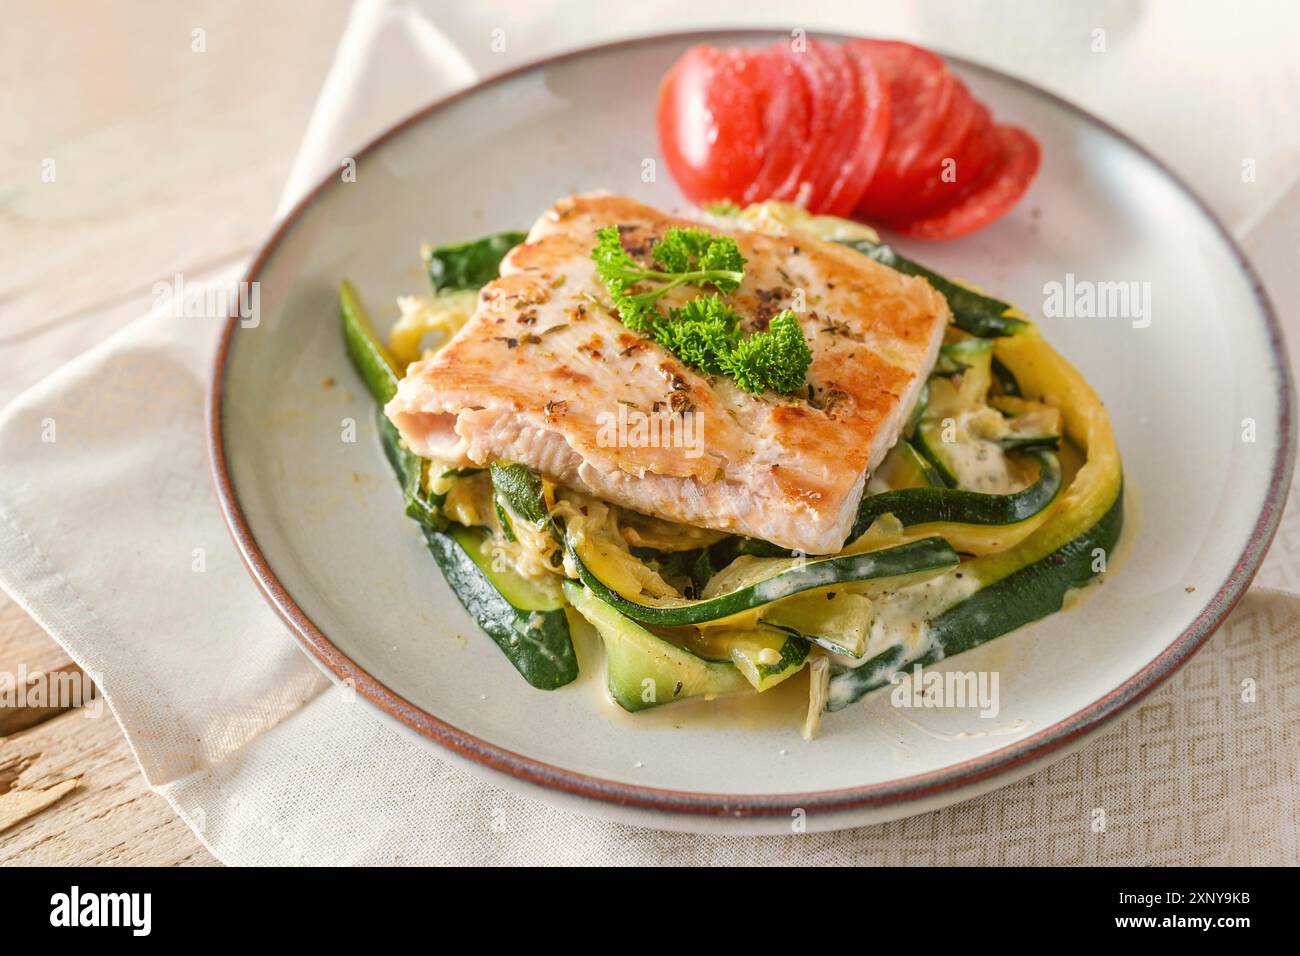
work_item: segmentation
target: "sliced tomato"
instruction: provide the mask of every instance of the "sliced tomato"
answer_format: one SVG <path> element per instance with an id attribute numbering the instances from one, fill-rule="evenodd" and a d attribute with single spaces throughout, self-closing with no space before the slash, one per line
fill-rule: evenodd
<path id="1" fill-rule="evenodd" d="M 847 44 L 851 49 L 869 56 L 888 84 L 890 107 L 890 129 L 885 153 L 863 195 L 859 211 L 869 217 L 875 214 L 878 206 L 883 211 L 896 212 L 890 207 L 895 198 L 904 195 L 909 179 L 909 172 L 927 143 L 935 139 L 951 100 L 954 80 L 941 59 L 928 51 L 899 41 L 851 40 Z"/>
<path id="2" fill-rule="evenodd" d="M 942 75 L 930 79 L 924 90 L 930 97 L 932 123 L 928 135 L 909 144 L 899 151 L 898 160 L 902 182 L 909 184 L 924 176 L 924 172 L 931 164 L 931 160 L 943 152 L 943 145 L 951 141 L 952 125 L 962 111 L 962 91 L 960 82 L 944 65 Z M 959 138 L 965 134 L 966 128 L 961 128 Z M 964 121 L 969 122 L 968 114 Z"/>
<path id="3" fill-rule="evenodd" d="M 745 204 L 773 198 L 794 198 L 778 195 L 778 191 L 796 166 L 803 163 L 809 148 L 810 107 L 808 90 L 797 67 L 775 47 L 752 52 L 751 59 L 755 81 L 754 94 L 760 108 L 763 133 L 758 149 L 762 159 L 756 176 L 742 195 L 741 200 Z"/>
<path id="4" fill-rule="evenodd" d="M 889 223 L 895 230 L 915 238 L 931 240 L 951 239 L 970 234 L 1001 217 L 1017 202 L 1029 187 L 1040 165 L 1040 146 L 1031 135 L 1018 127 L 1001 125 L 995 127 L 992 134 L 997 153 L 981 180 L 971 191 L 942 210 L 917 218 Z"/>
<path id="5" fill-rule="evenodd" d="M 828 199 L 835 184 L 843 173 L 856 146 L 862 119 L 861 93 L 854 68 L 848 54 L 841 47 L 809 39 L 803 52 L 794 54 L 803 61 L 816 61 L 814 68 L 819 67 L 828 79 L 827 89 L 830 93 L 828 112 L 829 129 L 825 138 L 817 142 L 805 175 L 809 189 L 805 204 L 811 212 L 829 212 Z"/>
<path id="6" fill-rule="evenodd" d="M 711 46 L 695 46 L 682 55 L 661 82 L 657 114 L 659 142 L 669 171 L 687 198 L 698 204 L 741 197 L 758 172 L 763 158 L 756 146 L 762 142 L 762 119 L 754 94 L 754 67 L 746 50 L 723 51 Z"/>
<path id="7" fill-rule="evenodd" d="M 918 172 L 923 173 L 918 180 L 909 184 L 907 193 L 891 206 L 885 218 L 913 219 L 951 204 L 968 193 L 981 182 L 989 163 L 998 150 L 991 114 L 987 108 L 973 99 L 959 79 L 958 84 L 964 104 L 955 107 L 962 114 L 951 118 L 948 130 L 939 142 L 927 148 L 928 156 Z"/>
<path id="8" fill-rule="evenodd" d="M 949 171 L 956 176 L 956 163 L 977 115 L 977 104 L 964 83 L 954 75 L 952 79 L 950 102 L 935 135 L 918 154 L 907 173 L 913 207 L 919 210 L 925 207 L 927 186 L 932 187 L 933 182 L 942 182 L 944 173 Z"/>
<path id="9" fill-rule="evenodd" d="M 1041 161 L 1037 142 L 1020 128 L 995 125 L 989 112 L 934 53 L 899 41 L 853 40 L 838 46 L 810 40 L 801 50 L 785 43 L 765 50 L 692 47 L 675 63 L 661 85 L 657 119 L 661 148 L 669 171 L 689 199 L 700 204 L 727 199 L 745 204 L 771 198 L 805 204 L 813 212 L 861 216 L 917 238 L 938 239 L 967 235 L 1004 214 L 1025 193 Z"/>
<path id="10" fill-rule="evenodd" d="M 948 183 L 940 195 L 936 195 L 934 204 L 926 206 L 926 212 L 953 204 L 983 183 L 989 170 L 996 162 L 1002 150 L 1001 140 L 989 109 L 984 104 L 976 103 L 976 116 L 965 141 L 958 151 L 955 183 Z"/>
<path id="11" fill-rule="evenodd" d="M 859 121 L 856 143 L 826 201 L 826 211 L 833 215 L 848 216 L 857 206 L 884 156 L 890 132 L 890 104 L 888 83 L 870 55 L 863 49 L 846 44 L 841 47 L 850 62 L 860 91 Z"/>
<path id="12" fill-rule="evenodd" d="M 805 83 L 810 109 L 808 136 L 802 161 L 795 164 L 784 181 L 773 192 L 771 197 L 806 205 L 817 188 L 812 176 L 816 170 L 819 155 L 833 136 L 833 119 L 836 114 L 838 95 L 834 87 L 834 75 L 823 58 L 809 54 L 807 49 L 797 50 L 789 43 L 775 47 L 787 61 L 793 65 Z"/>

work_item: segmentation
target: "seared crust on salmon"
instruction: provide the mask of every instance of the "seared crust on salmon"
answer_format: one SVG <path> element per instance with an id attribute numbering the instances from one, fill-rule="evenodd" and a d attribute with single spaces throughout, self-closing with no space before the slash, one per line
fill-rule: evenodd
<path id="1" fill-rule="evenodd" d="M 622 326 L 590 259 L 599 228 L 617 224 L 630 251 L 645 252 L 671 226 L 700 225 L 616 195 L 584 195 L 562 200 L 540 217 L 524 242 L 503 259 L 500 278 L 483 288 L 474 317 L 433 358 L 411 365 L 386 411 L 412 452 L 460 467 L 500 460 L 522 462 L 564 485 L 627 508 L 683 523 L 754 537 L 817 555 L 842 548 L 867 477 L 897 439 L 920 394 L 950 318 L 946 301 L 926 281 L 891 270 L 846 247 L 794 231 L 780 235 L 709 220 L 709 231 L 734 236 L 747 262 L 744 281 L 729 300 L 743 318 L 746 334 L 760 329 L 782 309 L 795 309 L 813 356 L 806 393 L 748 395 L 727 378 L 695 372 L 654 342 Z M 700 290 L 680 287 L 664 297 L 660 309 L 678 305 Z"/>

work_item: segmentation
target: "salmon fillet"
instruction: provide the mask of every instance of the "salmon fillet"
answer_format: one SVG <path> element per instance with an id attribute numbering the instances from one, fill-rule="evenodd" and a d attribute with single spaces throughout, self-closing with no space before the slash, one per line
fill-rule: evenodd
<path id="1" fill-rule="evenodd" d="M 764 232 L 709 218 L 710 231 L 734 236 L 747 262 L 743 284 L 730 298 L 748 333 L 762 328 L 780 310 L 794 307 L 813 355 L 806 394 L 750 396 L 727 379 L 694 371 L 652 341 L 622 326 L 590 259 L 599 228 L 617 224 L 630 251 L 643 254 L 671 226 L 701 225 L 619 196 L 600 194 L 565 198 L 547 211 L 502 262 L 501 277 L 484 288 L 472 319 L 433 358 L 412 364 L 385 411 L 414 453 L 457 466 L 483 465 L 498 459 L 525 463 L 560 484 L 660 518 L 758 538 L 815 555 L 839 551 L 852 524 L 865 480 L 895 442 L 918 398 L 950 318 L 946 302 L 927 282 L 889 269 L 846 247 L 778 227 Z M 659 308 L 677 306 L 700 291 L 683 287 L 666 294 Z"/>

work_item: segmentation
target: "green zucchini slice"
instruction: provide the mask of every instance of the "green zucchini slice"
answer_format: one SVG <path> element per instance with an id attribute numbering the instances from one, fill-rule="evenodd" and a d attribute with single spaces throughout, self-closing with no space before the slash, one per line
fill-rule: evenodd
<path id="1" fill-rule="evenodd" d="M 791 677 L 805 666 L 809 651 L 809 640 L 792 629 L 780 628 L 760 622 L 747 626 L 697 628 L 677 630 L 665 629 L 663 634 L 669 642 L 688 650 L 704 660 L 729 662 L 735 665 L 756 691 L 763 692 Z"/>
<path id="2" fill-rule="evenodd" d="M 903 438 L 911 439 L 918 424 L 924 418 L 929 400 L 929 381 L 927 380 L 921 387 L 917 403 L 910 415 L 903 432 Z"/>
<path id="3" fill-rule="evenodd" d="M 434 502 L 419 490 L 418 478 L 424 461 L 403 448 L 396 430 L 380 409 L 378 423 L 384 451 L 402 484 L 407 504 L 406 513 L 421 523 L 429 548 L 458 600 L 505 654 L 528 683 L 541 689 L 553 689 L 575 680 L 579 670 L 558 588 L 526 579 L 508 568 L 496 568 L 482 551 L 483 531 L 450 525 L 437 509 L 440 501 Z"/>
<path id="4" fill-rule="evenodd" d="M 547 508 L 541 477 L 535 472 L 523 464 L 495 462 L 489 466 L 495 497 L 510 512 L 539 526 L 549 523 L 551 519 Z"/>
<path id="5" fill-rule="evenodd" d="M 996 441 L 1005 449 L 1022 449 L 1036 447 L 1058 447 L 1061 439 L 1061 415 L 1059 410 L 1039 403 L 1027 401 L 1017 396 L 1000 395 L 990 397 L 989 405 L 1002 413 L 1005 418 L 1007 432 Z"/>
<path id="6" fill-rule="evenodd" d="M 1005 450 L 1028 450 L 1033 449 L 1058 448 L 1061 435 L 1039 431 L 1022 433 L 1011 433 L 996 440 L 998 445 Z"/>
<path id="7" fill-rule="evenodd" d="M 760 613 L 760 622 L 779 628 L 835 653 L 859 659 L 866 649 L 873 616 L 872 601 L 865 596 L 848 591 L 829 591 L 824 594 L 802 595 L 779 602 Z"/>
<path id="8" fill-rule="evenodd" d="M 952 455 L 954 443 L 943 441 L 943 421 L 938 419 L 925 419 L 918 424 L 913 436 L 913 443 L 918 452 L 925 458 L 944 487 L 956 488 L 958 484 L 958 466 Z"/>
<path id="9" fill-rule="evenodd" d="M 979 369 L 982 375 L 984 370 L 991 370 L 994 341 L 990 339 L 972 337 L 941 346 L 932 374 L 947 377 L 966 372 L 972 369 Z"/>
<path id="10" fill-rule="evenodd" d="M 589 570 L 570 540 L 568 552 L 580 579 L 598 598 L 626 616 L 641 623 L 672 627 L 719 623 L 803 592 L 856 582 L 911 578 L 940 573 L 959 564 L 957 553 L 940 537 L 931 537 L 884 550 L 797 562 L 765 579 L 747 584 L 727 593 L 701 600 L 684 600 L 659 604 L 647 604 L 627 598 L 607 586 Z"/>
<path id="11" fill-rule="evenodd" d="M 445 530 L 449 524 L 441 509 L 446 495 L 427 493 L 425 480 L 429 462 L 409 451 L 402 442 L 396 428 L 387 417 L 381 407 L 376 412 L 377 426 L 385 455 L 397 475 L 402 486 L 406 515 L 427 528 L 439 531 Z"/>
<path id="12" fill-rule="evenodd" d="M 447 533 L 424 529 L 428 546 L 456 597 L 530 685 L 548 691 L 572 682 L 578 676 L 578 663 L 571 640 L 560 587 L 550 581 L 534 582 L 495 564 L 491 556 L 483 553 L 484 532 L 457 526 Z"/>
<path id="13" fill-rule="evenodd" d="M 743 630 L 730 639 L 730 654 L 732 662 L 755 690 L 761 693 L 793 676 L 806 665 L 810 647 L 806 640 L 775 628 L 758 627 Z"/>
<path id="14" fill-rule="evenodd" d="M 1039 474 L 1034 483 L 1020 491 L 1006 495 L 995 495 L 942 487 L 911 487 L 863 497 L 849 540 L 856 540 L 883 514 L 893 514 L 904 527 L 935 522 L 984 525 L 1005 525 L 1023 521 L 1040 513 L 1055 500 L 1062 487 L 1062 473 L 1056 456 L 1045 450 L 1034 450 L 1028 455 L 1039 463 Z"/>
<path id="15" fill-rule="evenodd" d="M 356 290 L 347 280 L 340 283 L 340 307 L 345 347 L 355 369 L 372 396 L 382 407 L 395 395 L 401 375 L 393 358 L 377 336 Z"/>
<path id="16" fill-rule="evenodd" d="M 890 490 L 946 487 L 945 482 L 930 462 L 907 439 L 900 439 L 885 457 L 872 476 L 873 482 L 878 479 Z"/>
<path id="17" fill-rule="evenodd" d="M 752 690 L 749 680 L 732 663 L 708 661 L 652 633 L 620 613 L 588 589 L 572 581 L 564 581 L 563 596 L 599 633 L 606 651 L 607 683 L 612 699 L 627 711 L 634 712 L 696 696 L 712 697 Z"/>
<path id="18" fill-rule="evenodd" d="M 995 355 L 991 364 L 991 371 L 1003 395 L 1013 397 L 1020 397 L 1022 393 L 1017 379 L 1011 372 Z"/>
<path id="19" fill-rule="evenodd" d="M 1094 569 L 1096 551 L 1113 552 L 1123 525 L 1122 488 L 1103 517 L 1087 530 L 1052 553 L 980 588 L 973 594 L 941 612 L 926 624 L 932 648 L 914 660 L 902 661 L 902 647 L 893 647 L 858 667 L 844 670 L 831 676 L 827 710 L 840 710 L 873 690 L 886 685 L 900 666 L 930 665 L 1061 610 L 1068 590 L 1086 585 L 1097 573 Z"/>
<path id="20" fill-rule="evenodd" d="M 340 308 L 345 348 L 355 370 L 378 405 L 377 425 L 385 455 L 402 483 L 407 515 L 429 528 L 442 531 L 448 524 L 440 512 L 441 496 L 431 496 L 424 493 L 426 461 L 405 448 L 395 428 L 383 413 L 383 407 L 396 392 L 400 375 L 395 362 L 377 336 L 355 288 L 345 280 L 340 284 Z"/>

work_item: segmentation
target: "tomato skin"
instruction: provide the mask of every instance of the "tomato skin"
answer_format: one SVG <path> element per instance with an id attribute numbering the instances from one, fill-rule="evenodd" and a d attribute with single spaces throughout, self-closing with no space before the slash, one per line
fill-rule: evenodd
<path id="1" fill-rule="evenodd" d="M 862 196 L 859 212 L 867 217 L 884 216 L 896 212 L 898 204 L 905 204 L 910 185 L 915 178 L 914 167 L 926 145 L 937 137 L 952 95 L 954 80 L 941 59 L 928 51 L 899 41 L 851 40 L 850 46 L 873 60 L 888 84 L 891 113 L 887 147 L 878 167 Z"/>
<path id="2" fill-rule="evenodd" d="M 963 82 L 954 77 L 946 92 L 942 115 L 926 141 L 917 147 L 911 160 L 899 171 L 891 194 L 880 188 L 863 197 L 861 212 L 883 221 L 914 218 L 954 200 L 958 195 L 967 191 L 976 177 L 967 175 L 968 171 L 977 172 L 979 167 L 968 170 L 968 150 L 978 154 L 984 145 L 978 137 L 987 137 L 992 125 L 988 110 L 974 100 Z"/>
<path id="3" fill-rule="evenodd" d="M 800 157 L 792 166 L 786 177 L 773 193 L 772 197 L 814 208 L 810 201 L 818 187 L 813 178 L 820 159 L 820 151 L 831 140 L 835 110 L 833 94 L 834 75 L 824 60 L 811 53 L 809 49 L 797 51 L 788 44 L 781 44 L 775 47 L 794 69 L 794 75 L 802 77 L 809 105 L 809 117 L 807 139 Z"/>
<path id="4" fill-rule="evenodd" d="M 804 52 L 797 55 L 807 69 L 817 70 L 825 80 L 820 105 L 828 125 L 826 135 L 812 152 L 804 180 L 808 183 L 807 207 L 814 212 L 833 212 L 830 200 L 833 190 L 854 152 L 863 122 L 861 90 L 857 74 L 847 53 L 842 47 L 808 39 Z"/>
<path id="5" fill-rule="evenodd" d="M 862 198 L 883 158 L 888 144 L 892 113 L 888 82 L 869 54 L 845 43 L 844 48 L 856 76 L 861 96 L 861 119 L 857 142 L 842 175 L 833 187 L 827 201 L 827 207 L 831 214 L 846 217 L 850 216 Z"/>
<path id="6" fill-rule="evenodd" d="M 1002 151 L 1001 143 L 991 113 L 985 105 L 976 103 L 975 117 L 964 141 L 956 150 L 955 181 L 932 181 L 918 191 L 914 210 L 909 218 L 916 218 L 951 206 L 983 184 Z"/>
<path id="7" fill-rule="evenodd" d="M 977 117 L 976 104 L 967 87 L 960 79 L 953 77 L 951 98 L 935 136 L 925 145 L 908 171 L 906 201 L 916 213 L 941 205 L 951 191 L 946 186 L 958 185 L 957 179 L 946 183 L 943 176 L 949 169 L 960 180 L 961 151 L 968 145 L 967 139 Z"/>
<path id="8" fill-rule="evenodd" d="M 661 82 L 657 113 L 658 138 L 670 174 L 686 197 L 696 204 L 741 199 L 759 171 L 762 158 L 754 146 L 761 141 L 762 122 L 753 93 L 752 66 L 746 51 L 725 51 L 709 46 L 695 46 L 682 55 Z"/>
<path id="9" fill-rule="evenodd" d="M 1038 170 L 1041 160 L 1041 150 L 1034 137 L 1019 127 L 999 125 L 992 130 L 993 141 L 998 151 L 990 166 L 973 189 L 942 209 L 919 217 L 890 223 L 891 228 L 913 238 L 935 240 L 959 238 L 979 230 L 1004 215 L 1027 191 Z"/>
<path id="10" fill-rule="evenodd" d="M 795 167 L 804 163 L 809 147 L 809 127 L 811 107 L 808 90 L 799 71 L 776 47 L 754 51 L 752 61 L 759 81 L 754 94 L 762 111 L 763 141 L 758 147 L 762 160 L 758 173 L 743 195 L 742 202 L 746 204 L 770 199 L 789 200 L 795 196 L 782 194 L 782 187 Z"/>

